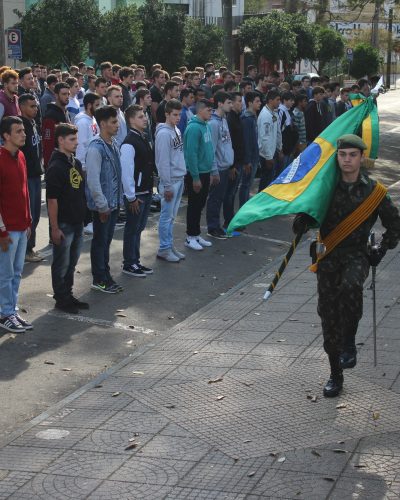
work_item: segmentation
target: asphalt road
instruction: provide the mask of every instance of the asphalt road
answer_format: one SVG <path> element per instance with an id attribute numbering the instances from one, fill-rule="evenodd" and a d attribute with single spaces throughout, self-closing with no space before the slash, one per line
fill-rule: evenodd
<path id="1" fill-rule="evenodd" d="M 78 316 L 62 314 L 53 309 L 50 269 L 51 256 L 47 244 L 47 219 L 43 205 L 43 216 L 40 223 L 37 249 L 47 251 L 46 261 L 40 264 L 26 264 L 20 291 L 20 307 L 24 315 L 34 322 L 34 331 L 15 337 L 6 333 L 0 337 L 0 397 L 2 409 L 0 413 L 0 433 L 4 436 L 26 421 L 32 418 L 123 358 L 133 353 L 140 345 L 152 343 L 155 338 L 253 273 L 284 252 L 291 238 L 290 218 L 275 219 L 252 225 L 242 236 L 223 241 L 214 241 L 213 247 L 200 252 L 187 251 L 187 260 L 178 264 L 168 264 L 155 259 L 158 243 L 157 228 L 158 214 L 152 214 L 142 240 L 142 262 L 154 268 L 154 275 L 142 280 L 121 274 L 122 229 L 117 230 L 112 246 L 111 264 L 114 278 L 125 287 L 124 293 L 109 295 L 90 290 L 91 279 L 89 254 L 90 238 L 86 237 L 80 261 L 77 267 L 75 290 L 77 296 L 90 303 L 90 310 Z M 397 159 L 400 155 L 399 137 L 400 129 L 398 117 L 400 90 L 380 96 L 379 103 L 382 129 L 381 152 L 375 173 L 387 186 L 400 179 Z M 183 249 L 186 207 L 184 199 L 176 225 L 176 238 L 179 248 Z M 269 277 L 261 275 L 259 283 L 269 283 Z"/>

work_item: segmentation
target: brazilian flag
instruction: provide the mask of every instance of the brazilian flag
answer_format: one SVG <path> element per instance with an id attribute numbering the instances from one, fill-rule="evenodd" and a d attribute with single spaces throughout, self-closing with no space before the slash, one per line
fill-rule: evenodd
<path id="1" fill-rule="evenodd" d="M 366 152 L 367 156 L 371 157 L 376 154 L 379 137 L 379 123 L 377 117 L 376 105 L 372 97 L 364 98 L 363 102 L 341 115 L 316 138 L 267 188 L 250 199 L 237 213 L 228 227 L 228 233 L 254 222 L 266 219 L 274 216 L 301 213 L 306 213 L 315 219 L 320 225 L 324 219 L 339 177 L 339 173 L 336 161 L 336 144 L 339 137 L 345 134 L 358 134 L 362 129 L 362 135 L 369 148 Z"/>

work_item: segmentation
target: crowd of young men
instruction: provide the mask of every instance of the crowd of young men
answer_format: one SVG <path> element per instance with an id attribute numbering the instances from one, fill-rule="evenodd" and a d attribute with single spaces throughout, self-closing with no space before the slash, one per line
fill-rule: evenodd
<path id="1" fill-rule="evenodd" d="M 171 263 L 181 262 L 186 256 L 174 245 L 173 228 L 184 190 L 188 197 L 185 247 L 199 252 L 213 244 L 201 235 L 200 220 L 205 207 L 208 237 L 227 239 L 226 229 L 234 215 L 236 194 L 241 207 L 249 198 L 256 174 L 260 168 L 259 190 L 264 189 L 332 121 L 350 108 L 349 93 L 355 90 L 368 94 L 370 85 L 363 79 L 357 88 L 340 90 L 339 84 L 320 79 L 304 77 L 301 81 L 282 82 L 279 73 L 258 74 L 256 66 L 248 66 L 247 76 L 208 64 L 191 72 L 184 66 L 170 76 L 160 65 L 153 65 L 147 80 L 145 68 L 140 66 L 123 67 L 104 61 L 96 75 L 94 69 L 82 63 L 65 72 L 36 65 L 18 72 L 6 67 L 0 68 L 0 133 L 3 143 L 0 153 L 0 327 L 11 332 L 22 332 L 33 327 L 17 313 L 18 292 L 24 261 L 40 262 L 42 257 L 35 249 L 35 232 L 40 219 L 42 176 L 45 172 L 50 241 L 53 249 L 51 273 L 56 308 L 74 314 L 90 306 L 73 296 L 74 271 L 80 255 L 84 229 L 93 234 L 90 253 L 93 289 L 112 295 L 123 290 L 110 273 L 110 248 L 118 219 L 124 226 L 122 273 L 143 279 L 154 271 L 142 263 L 140 252 L 141 235 L 146 226 L 155 186 L 161 199 L 158 258 Z"/>

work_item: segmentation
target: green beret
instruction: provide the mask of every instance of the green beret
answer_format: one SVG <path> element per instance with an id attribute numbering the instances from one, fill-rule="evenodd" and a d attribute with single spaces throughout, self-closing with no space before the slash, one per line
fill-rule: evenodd
<path id="1" fill-rule="evenodd" d="M 337 142 L 337 149 L 348 149 L 355 148 L 359 149 L 363 151 L 367 149 L 367 145 L 364 142 L 359 136 L 352 134 L 347 134 L 340 137 Z"/>

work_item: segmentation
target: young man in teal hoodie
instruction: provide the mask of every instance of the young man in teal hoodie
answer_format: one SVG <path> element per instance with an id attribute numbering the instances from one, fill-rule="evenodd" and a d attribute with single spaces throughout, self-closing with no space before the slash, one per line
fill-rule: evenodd
<path id="1" fill-rule="evenodd" d="M 219 182 L 219 177 L 215 175 L 209 175 L 213 168 L 214 158 L 214 152 L 211 135 L 211 131 L 207 122 L 211 119 L 212 105 L 209 101 L 203 99 L 196 102 L 196 114 L 191 120 L 187 126 L 184 135 L 184 152 L 186 167 L 188 171 L 187 178 L 188 201 L 187 212 L 187 235 L 185 246 L 194 250 L 201 250 L 205 247 L 212 246 L 211 242 L 203 239 L 200 235 L 200 222 L 202 211 L 206 203 L 209 190 L 210 182 L 214 185 Z"/>

